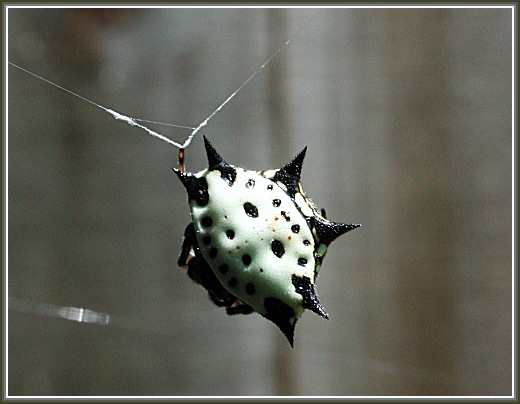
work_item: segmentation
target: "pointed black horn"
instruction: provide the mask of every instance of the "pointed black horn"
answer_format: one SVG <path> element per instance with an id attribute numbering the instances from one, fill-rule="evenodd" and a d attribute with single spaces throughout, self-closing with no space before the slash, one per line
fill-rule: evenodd
<path id="1" fill-rule="evenodd" d="M 301 172 L 303 163 L 307 149 L 307 147 L 305 147 L 294 159 L 285 165 L 282 169 L 284 171 L 288 174 L 293 176 L 297 178 L 299 180 L 301 176 Z"/>
<path id="2" fill-rule="evenodd" d="M 278 299 L 273 297 L 268 297 L 264 299 L 264 306 L 268 313 L 263 316 L 275 323 L 284 334 L 293 348 L 294 336 L 294 331 L 296 322 L 295 313 L 293 309 L 285 303 Z"/>
<path id="3" fill-rule="evenodd" d="M 227 163 L 218 153 L 206 137 L 204 135 L 204 142 L 208 160 L 209 170 L 218 170 L 221 174 L 221 178 L 225 180 L 228 184 L 228 185 L 232 186 L 235 180 L 236 176 L 236 172 L 235 168 Z"/>
<path id="4" fill-rule="evenodd" d="M 292 282 L 295 288 L 296 293 L 302 294 L 303 300 L 302 306 L 313 311 L 322 317 L 327 319 L 330 318 L 318 301 L 314 286 L 311 282 L 310 278 L 304 276 L 300 277 L 293 274 L 292 277 Z"/>
<path id="5" fill-rule="evenodd" d="M 356 228 L 361 227 L 361 224 L 347 224 L 332 222 L 315 216 L 307 219 L 309 224 L 312 229 L 315 229 L 317 235 L 321 243 L 328 245 L 337 238 L 343 234 Z"/>
<path id="6" fill-rule="evenodd" d="M 293 198 L 298 191 L 301 172 L 303 161 L 307 148 L 306 146 L 295 158 L 280 169 L 276 171 L 275 175 L 273 176 L 272 180 L 280 182 L 285 185 L 290 196 Z"/>
<path id="7" fill-rule="evenodd" d="M 190 177 L 193 177 L 193 175 L 184 171 L 182 171 L 179 169 L 174 168 L 172 169 L 181 181 L 187 190 L 191 179 L 190 181 Z"/>
<path id="8" fill-rule="evenodd" d="M 195 200 L 199 206 L 206 206 L 209 200 L 208 190 L 208 186 L 207 182 L 205 178 L 198 178 L 192 174 L 174 168 L 173 170 L 179 178 L 183 184 L 187 191 L 189 201 Z"/>
<path id="9" fill-rule="evenodd" d="M 223 163 L 226 164 L 222 157 L 220 156 L 213 146 L 206 137 L 207 136 L 203 136 L 206 151 L 207 155 L 208 163 L 210 169 L 216 169 L 219 165 Z"/>

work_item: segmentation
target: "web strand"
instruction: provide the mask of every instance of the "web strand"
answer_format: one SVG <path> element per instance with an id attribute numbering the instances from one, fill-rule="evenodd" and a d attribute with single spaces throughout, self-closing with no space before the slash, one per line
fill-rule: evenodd
<path id="1" fill-rule="evenodd" d="M 8 61 L 8 64 L 51 85 L 56 87 L 111 114 L 116 120 L 120 120 L 130 125 L 141 129 L 145 131 L 150 135 L 166 142 L 180 149 L 185 149 L 190 145 L 192 140 L 199 131 L 208 124 L 209 121 L 218 113 L 253 79 L 283 50 L 287 47 L 293 38 L 299 35 L 302 30 L 308 25 L 302 24 L 300 28 L 294 33 L 292 37 L 283 43 L 273 54 L 230 95 L 206 118 L 196 127 L 187 126 L 164 123 L 148 120 L 129 117 L 118 112 L 103 106 L 66 88 L 59 85 L 20 66 Z M 156 132 L 141 124 L 139 122 L 151 123 L 156 124 L 191 130 L 191 132 L 183 144 L 176 142 L 161 134 Z M 319 10 L 309 17 L 308 20 L 313 19 Z"/>
<path id="2" fill-rule="evenodd" d="M 105 107 L 72 91 L 30 71 L 11 62 L 7 62 L 12 66 L 17 68 L 64 91 L 105 111 L 111 114 L 115 119 L 123 121 L 132 126 L 135 126 L 144 130 L 150 135 L 160 139 L 179 148 L 183 147 L 180 144 L 138 123 L 138 121 L 165 125 L 182 128 L 193 129 L 192 127 L 170 124 L 166 124 L 158 122 L 128 117 L 118 112 Z"/>
<path id="3" fill-rule="evenodd" d="M 217 113 L 221 111 L 223 107 L 231 101 L 236 95 L 270 63 L 279 53 L 287 47 L 294 37 L 298 36 L 303 29 L 308 25 L 302 24 L 300 28 L 283 44 L 279 48 L 248 78 L 216 109 L 203 121 L 192 131 L 185 142 L 182 146 L 182 148 L 188 147 L 194 137 L 202 128 L 208 124 L 209 120 L 213 118 Z M 310 16 L 308 20 L 312 19 L 322 10 L 318 10 Z"/>

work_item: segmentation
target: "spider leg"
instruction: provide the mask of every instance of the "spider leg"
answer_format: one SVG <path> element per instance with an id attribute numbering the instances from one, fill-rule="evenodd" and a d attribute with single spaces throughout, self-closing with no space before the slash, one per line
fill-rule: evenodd
<path id="1" fill-rule="evenodd" d="M 236 301 L 236 297 L 225 289 L 220 282 L 208 264 L 202 256 L 196 256 L 188 261 L 188 276 L 197 283 L 203 286 L 208 292 L 208 294 L 213 303 L 219 307 L 232 305 Z"/>
<path id="2" fill-rule="evenodd" d="M 216 306 L 229 308 L 237 301 L 236 297 L 224 288 L 203 256 L 200 250 L 196 237 L 195 229 L 192 222 L 185 229 L 181 252 L 178 261 L 179 266 L 186 268 L 188 276 L 194 281 L 202 286 L 206 289 L 211 300 Z M 232 311 L 238 313 L 244 312 L 248 311 L 244 308 L 238 310 L 233 307 Z"/>
<path id="3" fill-rule="evenodd" d="M 230 315 L 242 314 L 246 315 L 251 313 L 255 310 L 250 306 L 238 300 L 237 301 L 235 306 L 228 307 L 226 310 L 227 314 Z"/>
<path id="4" fill-rule="evenodd" d="M 236 300 L 235 296 L 226 291 L 227 293 L 221 291 L 209 290 L 208 293 L 211 300 L 214 304 L 220 307 L 228 307 L 232 305 Z"/>
<path id="5" fill-rule="evenodd" d="M 198 245 L 196 239 L 195 231 L 193 223 L 190 223 L 186 228 L 184 232 L 184 236 L 181 249 L 181 253 L 177 261 L 179 266 L 185 268 L 188 262 L 192 257 L 191 252 L 192 248 L 195 249 L 195 245 L 198 251 Z"/>

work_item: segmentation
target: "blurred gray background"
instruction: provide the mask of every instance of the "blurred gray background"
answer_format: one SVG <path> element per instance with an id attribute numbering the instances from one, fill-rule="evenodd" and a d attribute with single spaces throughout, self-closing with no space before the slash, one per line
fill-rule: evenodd
<path id="1" fill-rule="evenodd" d="M 302 181 L 307 194 L 335 220 L 364 226 L 338 239 L 331 247 L 316 285 L 322 303 L 331 316 L 329 322 L 308 311 L 297 325 L 293 350 L 275 325 L 256 314 L 231 318 L 209 301 L 205 292 L 176 265 L 183 231 L 190 219 L 185 190 L 170 169 L 175 166 L 177 149 L 113 118 L 101 110 L 9 65 L 8 178 L 8 290 L 12 305 L 9 312 L 8 379 L 9 395 L 511 395 L 512 387 L 512 9 L 324 9 L 317 13 L 311 9 L 11 9 L 8 14 L 9 60 L 90 99 L 129 116 L 196 127 L 289 38 L 293 41 L 202 130 L 229 163 L 253 169 L 278 168 L 308 145 Z M 50 305 L 80 307 L 112 315 L 109 325 L 78 323 L 40 312 Z M 187 169 L 197 172 L 207 166 L 200 135 L 187 150 Z M 150 125 L 180 143 L 190 131 Z"/>

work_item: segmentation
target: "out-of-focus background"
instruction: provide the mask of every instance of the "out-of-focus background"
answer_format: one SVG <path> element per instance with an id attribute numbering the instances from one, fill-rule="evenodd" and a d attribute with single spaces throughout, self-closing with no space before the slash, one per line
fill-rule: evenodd
<path id="1" fill-rule="evenodd" d="M 229 163 L 253 169 L 279 168 L 308 145 L 302 181 L 307 194 L 334 220 L 364 225 L 333 242 L 317 283 L 320 300 L 332 318 L 328 321 L 308 311 L 298 323 L 293 350 L 275 325 L 258 315 L 229 317 L 209 301 L 205 292 L 176 265 L 183 231 L 190 219 L 185 191 L 171 169 L 175 166 L 177 149 L 113 118 L 100 109 L 8 65 L 8 285 L 9 299 L 8 389 L 10 395 L 337 395 L 512 395 L 512 9 L 242 9 L 9 9 L 8 14 L 8 60 L 101 104 L 133 117 L 196 127 L 290 37 L 292 41 L 202 130 Z M 59 317 L 58 307 L 83 308 L 112 316 L 108 325 L 68 321 Z M 187 150 L 187 169 L 197 172 L 207 166 L 200 135 Z M 152 128 L 182 143 L 190 131 L 149 124 Z"/>

